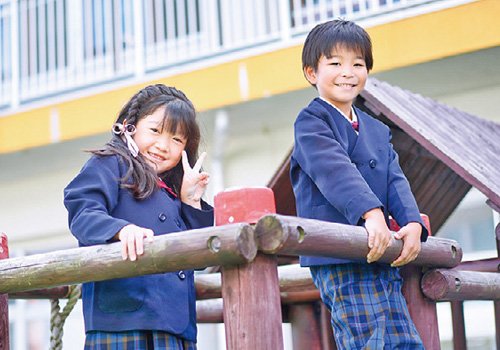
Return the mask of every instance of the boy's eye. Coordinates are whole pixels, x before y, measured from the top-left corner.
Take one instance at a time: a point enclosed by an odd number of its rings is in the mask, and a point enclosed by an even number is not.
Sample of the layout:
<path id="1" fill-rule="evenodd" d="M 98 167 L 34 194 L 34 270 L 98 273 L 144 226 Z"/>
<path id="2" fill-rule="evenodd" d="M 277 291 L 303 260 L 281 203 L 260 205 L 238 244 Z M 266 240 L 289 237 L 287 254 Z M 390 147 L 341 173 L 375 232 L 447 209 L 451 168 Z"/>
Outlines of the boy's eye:
<path id="1" fill-rule="evenodd" d="M 159 133 L 159 129 L 155 128 L 150 128 L 150 130 L 154 133 Z"/>
<path id="2" fill-rule="evenodd" d="M 363 67 L 366 65 L 362 63 L 357 63 L 353 66 L 359 67 Z"/>
<path id="3" fill-rule="evenodd" d="M 183 139 L 179 137 L 174 137 L 173 140 L 177 142 L 182 144 L 184 143 L 184 139 Z"/>
<path id="4" fill-rule="evenodd" d="M 330 65 L 337 66 L 341 65 L 340 64 L 340 62 L 331 62 Z"/>

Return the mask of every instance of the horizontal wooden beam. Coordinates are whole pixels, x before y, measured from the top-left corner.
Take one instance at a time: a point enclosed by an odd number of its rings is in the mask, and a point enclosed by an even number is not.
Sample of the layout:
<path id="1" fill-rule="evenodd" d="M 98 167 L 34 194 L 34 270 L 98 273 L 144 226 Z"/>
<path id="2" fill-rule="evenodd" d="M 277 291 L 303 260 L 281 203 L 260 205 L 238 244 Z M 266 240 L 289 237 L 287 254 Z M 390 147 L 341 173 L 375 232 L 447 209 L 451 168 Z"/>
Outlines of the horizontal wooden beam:
<path id="1" fill-rule="evenodd" d="M 197 300 L 196 303 L 196 309 L 197 323 L 223 323 L 223 302 L 222 298 L 215 298 L 217 299 Z"/>
<path id="2" fill-rule="evenodd" d="M 292 302 L 298 302 L 299 299 L 306 301 L 316 300 L 318 295 L 308 268 L 302 268 L 297 264 L 291 264 L 278 266 L 278 272 L 280 284 L 281 298 L 283 303 Z M 199 300 L 216 298 L 220 298 L 221 294 L 221 277 L 219 273 L 195 274 L 195 281 L 197 297 Z M 52 298 L 61 299 L 67 298 L 68 290 L 68 286 L 62 286 L 49 289 L 37 290 L 13 293 L 9 294 L 9 299 L 48 299 Z M 464 271 L 493 272 L 500 272 L 500 258 L 490 258 L 486 259 L 473 261 L 466 261 L 453 268 L 453 270 Z"/>
<path id="3" fill-rule="evenodd" d="M 196 274 L 195 278 L 196 296 L 198 300 L 210 299 L 217 298 L 221 298 L 221 273 L 209 273 L 207 274 Z"/>
<path id="4" fill-rule="evenodd" d="M 452 269 L 456 270 L 465 271 L 490 272 L 496 272 L 496 273 L 500 272 L 500 258 L 493 258 L 471 261 L 466 261 L 462 262 L 457 266 Z"/>
<path id="5" fill-rule="evenodd" d="M 293 302 L 317 300 L 319 296 L 318 292 L 313 282 L 308 268 L 303 268 L 296 264 L 291 265 L 278 266 L 278 273 L 281 296 L 283 303 Z M 221 273 L 208 273 L 206 274 L 195 274 L 196 295 L 198 300 L 212 299 L 221 297 Z M 61 286 L 52 288 L 10 293 L 8 298 L 15 299 L 64 299 L 68 297 L 69 290 L 67 286 Z"/>
<path id="6" fill-rule="evenodd" d="M 487 300 L 500 300 L 500 273 L 463 271 L 440 269 L 435 269 L 425 273 L 421 282 L 421 289 L 425 296 L 432 300 L 439 301 Z"/>
<path id="7" fill-rule="evenodd" d="M 64 285 L 166 272 L 171 272 L 186 269 L 198 269 L 216 265 L 234 265 L 250 262 L 255 258 L 257 250 L 252 227 L 247 224 L 234 224 L 173 233 L 154 237 L 153 242 L 145 243 L 144 254 L 137 261 L 121 260 L 121 242 L 104 245 L 85 247 L 9 259 L 0 261 L 0 293 L 9 293 L 46 288 Z"/>
<path id="8" fill-rule="evenodd" d="M 60 286 L 58 287 L 49 288 L 45 289 L 41 289 L 26 291 L 12 293 L 8 294 L 10 299 L 67 299 L 69 296 L 69 286 Z"/>
<path id="9" fill-rule="evenodd" d="M 326 222 L 317 220 L 277 215 L 267 215 L 259 220 L 255 227 L 259 250 L 269 254 L 283 254 L 331 257 L 365 261 L 369 250 L 367 232 L 363 227 Z M 420 266 L 439 267 L 455 267 L 460 263 L 462 256 L 462 249 L 456 241 L 441 238 L 429 237 L 426 242 L 422 243 L 422 249 L 416 260 L 411 263 Z M 395 260 L 400 254 L 402 250 L 402 241 L 393 239 L 379 262 L 389 263 Z"/>
<path id="10" fill-rule="evenodd" d="M 294 295 L 299 300 L 305 298 L 309 298 L 306 300 L 315 300 L 318 298 L 312 297 L 318 294 L 310 294 L 309 292 L 315 292 L 316 288 L 313 282 L 308 268 L 303 268 L 296 264 L 288 265 L 278 266 L 278 271 L 279 285 L 282 298 L 284 298 L 292 302 L 295 300 Z M 195 281 L 197 297 L 198 300 L 217 298 L 221 298 L 221 277 L 220 273 L 212 273 L 208 274 L 197 274 L 195 277 Z M 305 295 L 311 295 L 308 297 Z"/>

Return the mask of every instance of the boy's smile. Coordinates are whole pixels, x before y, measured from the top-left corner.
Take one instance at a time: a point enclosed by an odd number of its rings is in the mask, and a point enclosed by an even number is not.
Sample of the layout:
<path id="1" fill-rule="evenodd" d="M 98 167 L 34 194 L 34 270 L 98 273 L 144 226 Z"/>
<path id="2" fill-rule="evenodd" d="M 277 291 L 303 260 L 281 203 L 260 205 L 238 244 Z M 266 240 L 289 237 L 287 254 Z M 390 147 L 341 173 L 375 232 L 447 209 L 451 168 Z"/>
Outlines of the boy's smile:
<path id="1" fill-rule="evenodd" d="M 346 116 L 350 116 L 352 103 L 359 93 L 363 90 L 368 76 L 368 72 L 365 61 L 358 52 L 339 46 L 332 50 L 331 57 L 321 56 L 318 62 L 318 66 L 316 70 L 311 67 L 306 67 L 304 71 L 306 77 L 311 84 L 315 85 L 319 95 L 340 109 Z"/>

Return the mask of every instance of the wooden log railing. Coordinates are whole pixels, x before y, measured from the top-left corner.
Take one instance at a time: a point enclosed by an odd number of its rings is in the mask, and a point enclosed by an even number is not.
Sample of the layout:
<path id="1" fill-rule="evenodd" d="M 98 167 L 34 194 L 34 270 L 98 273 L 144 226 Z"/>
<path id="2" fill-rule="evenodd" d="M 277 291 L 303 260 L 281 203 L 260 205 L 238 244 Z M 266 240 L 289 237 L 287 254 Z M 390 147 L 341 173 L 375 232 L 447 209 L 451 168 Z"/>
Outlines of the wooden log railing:
<path id="1" fill-rule="evenodd" d="M 260 250 L 269 254 L 279 254 L 319 256 L 340 258 L 365 261 L 369 250 L 367 243 L 367 232 L 363 227 L 344 225 L 316 220 L 278 215 L 267 215 L 259 220 L 255 228 L 255 232 Z M 410 264 L 431 267 L 455 267 L 460 263 L 462 256 L 462 250 L 456 241 L 441 238 L 429 237 L 426 242 L 422 243 L 421 250 L 416 260 Z M 379 262 L 390 263 L 400 255 L 402 250 L 402 241 L 393 239 Z"/>
<path id="2" fill-rule="evenodd" d="M 434 269 L 425 273 L 421 282 L 421 288 L 425 296 L 434 301 L 479 300 L 496 300 L 500 299 L 500 274 L 492 272 L 462 271 L 439 269 Z"/>
<path id="3" fill-rule="evenodd" d="M 119 244 L 80 248 L 0 261 L 0 294 L 9 293 L 12 298 L 33 298 L 42 293 L 48 297 L 64 296 L 66 292 L 64 285 L 86 282 L 218 265 L 227 266 L 250 263 L 257 254 L 257 248 L 267 254 L 316 255 L 363 260 L 367 253 L 367 233 L 362 228 L 276 215 L 268 215 L 260 219 L 254 227 L 246 224 L 234 224 L 159 236 L 145 246 L 145 254 L 134 262 L 122 261 Z M 413 266 L 425 266 L 454 268 L 428 271 L 421 283 L 421 289 L 425 292 L 428 285 L 432 285 L 432 297 L 436 300 L 461 300 L 478 299 L 472 290 L 485 290 L 480 299 L 500 300 L 500 283 L 497 274 L 500 259 L 489 259 L 479 262 L 466 262 L 459 265 L 462 254 L 460 246 L 455 241 L 431 237 L 422 246 L 421 253 Z M 279 292 L 282 305 L 317 301 L 320 295 L 313 285 L 308 269 L 295 266 L 278 266 Z M 198 322 L 221 322 L 223 318 L 222 286 L 223 282 L 220 273 L 210 274 L 196 274 L 197 299 Z M 394 260 L 401 251 L 400 241 L 393 241 L 381 260 L 387 262 Z M 296 318 L 299 307 L 290 312 L 291 319 Z M 328 340 L 321 331 L 321 344 L 327 344 Z M 447 289 L 448 293 L 441 296 L 435 292 Z M 51 288 L 40 292 L 28 292 L 39 288 Z M 489 282 L 485 284 L 478 276 L 484 276 Z M 248 336 L 263 337 L 265 334 L 248 334 Z M 320 323 L 328 325 L 323 314 Z M 457 288 L 457 277 L 461 287 Z M 258 316 L 253 322 L 259 322 Z"/>
<path id="4" fill-rule="evenodd" d="M 68 284 L 75 284 L 85 282 L 136 276 L 155 273 L 179 271 L 185 269 L 198 269 L 216 265 L 231 265 L 242 264 L 252 261 L 256 255 L 257 249 L 252 228 L 246 224 L 235 224 L 223 226 L 206 228 L 153 237 L 154 241 L 150 243 L 145 242 L 144 255 L 135 261 L 123 261 L 121 255 L 121 247 L 120 242 L 104 245 L 77 248 L 49 253 L 9 259 L 0 260 L 0 294 L 47 288 Z"/>

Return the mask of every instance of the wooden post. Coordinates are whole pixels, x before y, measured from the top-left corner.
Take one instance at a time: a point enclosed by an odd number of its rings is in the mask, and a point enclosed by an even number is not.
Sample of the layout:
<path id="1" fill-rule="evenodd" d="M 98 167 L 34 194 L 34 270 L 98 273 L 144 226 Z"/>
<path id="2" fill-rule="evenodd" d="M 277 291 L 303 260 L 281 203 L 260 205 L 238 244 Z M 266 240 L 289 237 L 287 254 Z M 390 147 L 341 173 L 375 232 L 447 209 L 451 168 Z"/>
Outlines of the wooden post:
<path id="1" fill-rule="evenodd" d="M 226 345 L 228 350 L 283 349 L 282 318 L 277 268 L 277 261 L 275 256 L 257 254 L 255 260 L 249 264 L 232 267 L 222 267 L 222 293 L 224 308 L 224 320 L 226 335 Z M 267 188 L 251 188 L 226 191 L 217 194 L 214 199 L 216 226 L 237 222 L 255 223 L 263 215 L 275 212 L 274 196 L 271 190 Z"/>
<path id="2" fill-rule="evenodd" d="M 362 227 L 327 222 L 316 220 L 277 215 L 267 215 L 259 220 L 255 228 L 255 233 L 257 237 L 259 250 L 271 254 L 282 254 L 332 257 L 348 259 L 364 259 L 369 252 L 367 231 Z M 442 267 L 455 267 L 460 263 L 462 256 L 462 250 L 457 242 L 449 239 L 430 237 L 422 244 L 421 251 L 416 260 L 411 263 L 412 265 Z M 389 263 L 395 260 L 400 254 L 402 250 L 402 240 L 392 240 L 389 246 L 379 261 Z"/>
<path id="3" fill-rule="evenodd" d="M 324 350 L 337 350 L 336 344 L 334 340 L 333 331 L 331 323 L 331 314 L 323 302 L 319 302 L 321 310 L 320 313 L 320 325 L 321 329 L 322 349 Z"/>
<path id="4" fill-rule="evenodd" d="M 0 297 L 0 350 L 9 350 L 9 328 L 8 305 L 8 294 L 1 294 Z M 9 254 L 8 251 L 8 246 L 7 237 L 4 233 L 0 233 L 0 259 L 7 259 Z"/>
<path id="5" fill-rule="evenodd" d="M 0 293 L 8 293 L 38 289 L 85 282 L 136 276 L 147 274 L 177 271 L 183 269 L 194 269 L 217 265 L 234 265 L 252 261 L 257 251 L 253 229 L 247 224 L 235 224 L 221 227 L 209 227 L 201 229 L 173 233 L 154 237 L 153 242 L 146 242 L 143 255 L 136 261 L 124 261 L 121 256 L 121 247 L 120 242 L 105 245 L 77 248 L 4 260 L 0 260 Z"/>
<path id="6" fill-rule="evenodd" d="M 407 302 L 408 310 L 426 349 L 440 349 L 440 340 L 439 336 L 436 303 L 428 299 L 423 295 L 420 284 L 423 273 L 422 267 L 414 265 L 408 265 L 401 268 L 400 272 L 403 278 L 402 292 Z M 431 228 L 429 218 L 426 214 L 421 214 L 422 219 L 428 231 L 431 236 Z M 391 218 L 390 229 L 397 232 L 400 228 L 396 221 Z M 428 240 L 433 238 L 428 236 Z"/>
<path id="7" fill-rule="evenodd" d="M 315 313 L 314 306 L 311 302 L 304 304 L 296 304 L 288 306 L 288 317 L 292 328 L 293 350 L 300 350 L 304 349 L 313 350 L 321 350 L 322 348 L 319 320 Z"/>
<path id="8" fill-rule="evenodd" d="M 436 303 L 428 299 L 423 295 L 420 284 L 422 273 L 422 268 L 418 266 L 408 265 L 400 269 L 404 281 L 402 289 L 402 292 L 407 302 L 410 315 L 424 344 L 425 349 L 431 349 L 436 350 L 440 349 L 440 340 L 439 336 Z"/>
<path id="9" fill-rule="evenodd" d="M 466 343 L 465 323 L 464 318 L 463 301 L 453 301 L 450 304 L 451 308 L 453 331 L 453 346 L 454 350 L 461 350 L 467 348 Z"/>
<path id="10" fill-rule="evenodd" d="M 497 349 L 499 349 L 500 347 L 500 301 L 494 301 L 494 311 L 495 319 L 496 337 L 496 341 Z M 495 229 L 496 243 L 498 256 L 500 259 L 500 223 L 498 223 Z"/>

